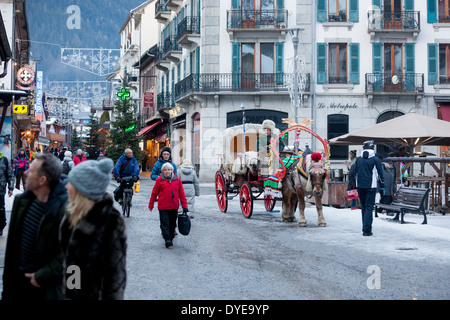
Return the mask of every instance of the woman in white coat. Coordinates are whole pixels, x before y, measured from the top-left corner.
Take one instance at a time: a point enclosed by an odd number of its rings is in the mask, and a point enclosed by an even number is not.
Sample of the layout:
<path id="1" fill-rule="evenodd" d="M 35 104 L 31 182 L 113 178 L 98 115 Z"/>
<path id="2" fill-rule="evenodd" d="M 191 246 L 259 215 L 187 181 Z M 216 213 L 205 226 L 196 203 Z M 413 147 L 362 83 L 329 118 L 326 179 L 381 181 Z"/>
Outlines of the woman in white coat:
<path id="1" fill-rule="evenodd" d="M 195 196 L 200 196 L 199 181 L 194 168 L 190 160 L 185 159 L 180 167 L 179 177 L 183 185 L 187 201 L 190 217 L 192 218 L 195 211 Z"/>

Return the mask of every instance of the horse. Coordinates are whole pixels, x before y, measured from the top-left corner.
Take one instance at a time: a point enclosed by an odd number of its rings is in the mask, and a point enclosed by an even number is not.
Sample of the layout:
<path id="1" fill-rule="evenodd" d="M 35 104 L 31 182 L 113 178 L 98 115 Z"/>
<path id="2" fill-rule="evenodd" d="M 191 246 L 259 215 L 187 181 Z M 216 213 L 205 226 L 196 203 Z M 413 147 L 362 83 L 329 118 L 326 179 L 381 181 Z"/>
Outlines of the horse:
<path id="1" fill-rule="evenodd" d="M 283 222 L 295 222 L 294 211 L 298 199 L 299 217 L 299 226 L 306 227 L 307 223 L 304 213 L 305 207 L 305 196 L 311 197 L 314 196 L 318 217 L 318 226 L 325 227 L 326 223 L 323 213 L 323 207 L 321 199 L 323 194 L 327 189 L 325 162 L 321 154 L 317 152 L 303 156 L 304 161 L 300 161 L 296 167 L 290 170 L 287 170 L 285 176 L 282 180 L 282 218 Z"/>

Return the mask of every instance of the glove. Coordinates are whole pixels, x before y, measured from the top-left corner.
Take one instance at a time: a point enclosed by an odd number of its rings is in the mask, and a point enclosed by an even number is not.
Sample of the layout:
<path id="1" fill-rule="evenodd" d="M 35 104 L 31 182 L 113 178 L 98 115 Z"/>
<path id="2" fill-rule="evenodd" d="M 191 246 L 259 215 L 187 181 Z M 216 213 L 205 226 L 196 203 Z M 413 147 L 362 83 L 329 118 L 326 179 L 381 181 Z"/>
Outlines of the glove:
<path id="1" fill-rule="evenodd" d="M 187 214 L 188 210 L 188 208 L 183 208 L 183 214 Z"/>
<path id="2" fill-rule="evenodd" d="M 139 180 L 139 176 L 133 176 L 133 182 L 137 182 Z"/>
<path id="3" fill-rule="evenodd" d="M 383 195 L 384 197 L 385 192 L 385 188 L 380 188 L 379 190 L 381 198 Z"/>
<path id="4" fill-rule="evenodd" d="M 118 183 L 121 183 L 122 180 L 121 177 L 119 177 L 119 176 L 115 178 Z"/>

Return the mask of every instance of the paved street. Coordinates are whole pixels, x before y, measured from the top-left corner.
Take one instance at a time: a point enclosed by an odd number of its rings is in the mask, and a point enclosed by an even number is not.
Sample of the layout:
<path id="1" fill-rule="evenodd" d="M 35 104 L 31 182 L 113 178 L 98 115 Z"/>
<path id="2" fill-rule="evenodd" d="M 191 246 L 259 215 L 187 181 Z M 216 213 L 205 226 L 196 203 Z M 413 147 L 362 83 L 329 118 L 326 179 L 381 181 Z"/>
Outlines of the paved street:
<path id="1" fill-rule="evenodd" d="M 215 196 L 214 184 L 202 184 L 201 193 L 197 203 L 190 236 L 177 235 L 170 250 L 165 248 L 159 229 L 159 216 L 156 209 L 151 214 L 147 208 L 153 181 L 143 176 L 141 180 L 141 192 L 133 197 L 133 206 L 130 218 L 126 218 L 128 237 L 127 263 L 128 277 L 125 298 L 131 300 L 232 300 L 255 299 L 295 300 L 308 299 L 403 299 L 407 300 L 450 299 L 448 264 L 450 257 L 450 216 L 429 215 L 427 225 L 420 225 L 422 218 L 416 215 L 406 215 L 405 220 L 412 223 L 401 225 L 384 216 L 374 220 L 374 237 L 361 237 L 361 220 L 359 210 L 325 208 L 324 213 L 328 225 L 324 228 L 317 227 L 317 215 L 313 206 L 307 208 L 306 215 L 309 224 L 308 228 L 299 228 L 296 223 L 282 223 L 280 213 L 281 206 L 278 202 L 273 213 L 266 213 L 261 202 L 256 201 L 253 216 L 249 219 L 244 218 L 240 211 L 237 198 L 230 201 L 227 214 L 219 212 Z M 0 238 L 0 274 L 2 272 L 5 237 Z M 111 181 L 109 192 L 115 188 L 115 182 Z M 10 213 L 11 198 L 6 204 Z"/>

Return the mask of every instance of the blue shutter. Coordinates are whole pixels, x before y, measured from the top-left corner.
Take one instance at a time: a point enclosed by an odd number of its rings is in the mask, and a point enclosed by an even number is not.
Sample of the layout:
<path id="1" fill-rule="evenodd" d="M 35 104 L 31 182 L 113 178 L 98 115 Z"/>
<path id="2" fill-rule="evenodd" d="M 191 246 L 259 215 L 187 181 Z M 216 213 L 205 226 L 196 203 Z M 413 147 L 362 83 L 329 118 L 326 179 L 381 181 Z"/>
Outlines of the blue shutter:
<path id="1" fill-rule="evenodd" d="M 283 42 L 280 42 L 276 43 L 276 84 L 283 84 L 283 80 L 284 68 L 283 64 L 284 60 L 284 44 Z"/>
<path id="2" fill-rule="evenodd" d="M 317 21 L 320 22 L 326 22 L 327 20 L 327 1 L 325 0 L 317 0 Z"/>
<path id="3" fill-rule="evenodd" d="M 240 4 L 240 0 L 232 0 L 232 9 L 239 9 Z"/>
<path id="4" fill-rule="evenodd" d="M 352 22 L 358 22 L 359 20 L 359 4 L 358 6 L 359 1 L 357 0 L 349 0 L 349 21 Z"/>
<path id="5" fill-rule="evenodd" d="M 436 23 L 437 21 L 437 6 L 436 1 L 438 0 L 427 0 L 427 22 L 430 23 Z"/>
<path id="6" fill-rule="evenodd" d="M 359 43 L 354 43 L 350 44 L 350 80 L 349 82 L 353 84 L 359 84 L 360 82 L 360 73 L 359 52 Z"/>
<path id="7" fill-rule="evenodd" d="M 437 83 L 438 77 L 437 78 L 438 70 L 438 62 L 437 58 L 438 46 L 437 44 L 428 44 L 428 84 L 432 85 L 433 84 Z"/>
<path id="8" fill-rule="evenodd" d="M 283 13 L 284 9 L 284 0 L 277 0 L 276 4 L 277 14 L 277 22 L 284 22 L 284 17 Z"/>
<path id="9" fill-rule="evenodd" d="M 404 3 L 405 11 L 414 11 L 414 0 L 404 0 Z"/>
<path id="10" fill-rule="evenodd" d="M 414 91 L 415 85 L 415 44 L 413 43 L 406 43 L 405 46 L 405 58 L 406 62 L 405 69 L 406 75 L 405 73 L 406 89 L 409 92 Z"/>
<path id="11" fill-rule="evenodd" d="M 382 91 L 383 89 L 383 83 L 382 78 L 383 80 L 382 71 L 382 50 L 383 46 L 382 43 L 373 43 L 372 46 L 373 71 L 374 75 L 373 84 L 373 90 L 376 91 Z"/>
<path id="12" fill-rule="evenodd" d="M 233 89 L 238 89 L 239 87 L 240 61 L 240 43 L 236 42 L 232 42 L 232 81 Z"/>
<path id="13" fill-rule="evenodd" d="M 327 82 L 327 44 L 325 43 L 317 43 L 317 83 L 320 84 L 326 84 Z"/>
<path id="14" fill-rule="evenodd" d="M 233 28 L 240 28 L 240 14 L 239 10 L 240 4 L 240 0 L 232 0 L 232 6 L 231 17 L 229 17 L 231 23 L 230 27 Z"/>
<path id="15" fill-rule="evenodd" d="M 374 7 L 377 7 L 381 10 L 382 9 L 381 4 L 381 0 L 372 0 L 372 4 Z M 375 9 L 377 8 L 373 8 Z"/>

